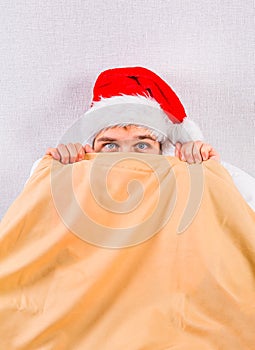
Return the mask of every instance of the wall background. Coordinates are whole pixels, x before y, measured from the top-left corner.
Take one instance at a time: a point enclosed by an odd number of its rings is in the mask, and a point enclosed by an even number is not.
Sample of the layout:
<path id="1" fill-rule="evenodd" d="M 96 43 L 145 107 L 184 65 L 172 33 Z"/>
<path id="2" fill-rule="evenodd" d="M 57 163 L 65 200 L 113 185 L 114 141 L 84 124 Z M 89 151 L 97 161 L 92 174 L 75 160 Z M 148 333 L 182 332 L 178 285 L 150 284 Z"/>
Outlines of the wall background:
<path id="1" fill-rule="evenodd" d="M 221 154 L 223 159 L 255 176 L 255 124 L 254 101 L 255 70 L 254 1 L 226 0 L 203 1 L 175 0 L 168 1 L 164 0 L 93 0 L 59 0 L 53 1 L 28 0 L 18 1 L 2 0 L 0 6 L 0 77 L 1 81 L 0 108 L 0 182 L 0 219 L 21 190 L 29 174 L 33 161 L 42 156 L 49 146 L 55 146 L 65 131 L 86 109 L 90 102 L 93 83 L 100 71 L 116 66 L 141 65 L 153 70 L 169 82 L 183 103 L 189 116 L 201 126 L 207 141 L 214 145 Z"/>

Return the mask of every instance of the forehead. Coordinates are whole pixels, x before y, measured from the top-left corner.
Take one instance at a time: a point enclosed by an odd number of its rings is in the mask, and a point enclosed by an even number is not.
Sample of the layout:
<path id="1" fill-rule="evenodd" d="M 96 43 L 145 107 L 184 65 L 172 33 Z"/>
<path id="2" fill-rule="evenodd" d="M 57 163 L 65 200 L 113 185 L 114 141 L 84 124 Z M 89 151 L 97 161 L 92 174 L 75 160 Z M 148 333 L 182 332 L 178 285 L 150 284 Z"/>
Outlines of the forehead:
<path id="1" fill-rule="evenodd" d="M 144 127 L 142 127 L 134 125 L 129 125 L 127 126 L 117 126 L 108 128 L 103 130 L 96 135 L 95 140 L 102 136 L 112 138 L 119 138 L 126 137 L 137 138 L 138 136 L 149 135 L 156 139 L 152 134 L 152 131 Z"/>

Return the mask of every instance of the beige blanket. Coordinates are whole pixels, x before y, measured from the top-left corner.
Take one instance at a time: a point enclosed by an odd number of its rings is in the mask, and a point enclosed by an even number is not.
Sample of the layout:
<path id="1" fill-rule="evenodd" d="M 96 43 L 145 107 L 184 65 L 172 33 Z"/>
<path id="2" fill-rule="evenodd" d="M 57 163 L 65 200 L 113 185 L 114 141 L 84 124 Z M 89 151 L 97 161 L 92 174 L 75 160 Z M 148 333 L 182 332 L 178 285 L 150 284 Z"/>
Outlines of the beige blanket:
<path id="1" fill-rule="evenodd" d="M 109 154 L 90 154 L 84 161 L 70 165 L 63 165 L 48 156 L 44 157 L 23 191 L 7 212 L 0 225 L 0 350 L 221 350 L 255 350 L 255 214 L 244 201 L 234 185 L 227 171 L 213 160 L 190 166 L 176 158 L 155 155 Z"/>

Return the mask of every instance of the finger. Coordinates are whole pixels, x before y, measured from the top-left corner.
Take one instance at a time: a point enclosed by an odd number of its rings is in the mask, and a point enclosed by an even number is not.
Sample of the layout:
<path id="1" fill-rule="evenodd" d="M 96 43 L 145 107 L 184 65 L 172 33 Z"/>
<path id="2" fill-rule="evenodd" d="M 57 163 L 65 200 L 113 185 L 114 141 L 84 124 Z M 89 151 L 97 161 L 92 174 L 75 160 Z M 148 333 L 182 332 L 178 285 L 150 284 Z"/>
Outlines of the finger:
<path id="1" fill-rule="evenodd" d="M 93 148 L 88 144 L 86 144 L 84 148 L 86 153 L 94 153 L 95 152 Z"/>
<path id="2" fill-rule="evenodd" d="M 212 148 L 211 146 L 207 144 L 203 144 L 200 151 L 201 152 L 202 160 L 205 161 L 209 159 L 209 153 Z"/>
<path id="3" fill-rule="evenodd" d="M 77 161 L 79 161 L 84 160 L 85 156 L 85 151 L 81 143 L 76 143 L 75 145 L 78 156 Z"/>
<path id="4" fill-rule="evenodd" d="M 78 152 L 75 145 L 76 144 L 70 143 L 65 146 L 67 147 L 69 154 L 69 162 L 72 163 L 77 162 L 78 160 Z"/>
<path id="5" fill-rule="evenodd" d="M 59 160 L 60 160 L 60 155 L 57 149 L 55 148 L 49 148 L 47 149 L 45 154 L 47 155 L 51 155 L 54 159 Z"/>
<path id="6" fill-rule="evenodd" d="M 188 162 L 190 164 L 194 163 L 193 152 L 194 142 L 188 142 L 184 144 L 183 143 L 181 150 L 181 160 L 184 161 Z"/>
<path id="7" fill-rule="evenodd" d="M 179 158 L 180 160 L 181 158 L 181 153 L 180 152 L 182 144 L 179 142 L 178 141 L 175 145 L 175 156 Z"/>
<path id="8" fill-rule="evenodd" d="M 69 164 L 70 162 L 70 156 L 67 146 L 63 144 L 59 144 L 57 147 L 57 149 L 59 153 L 61 158 L 60 157 L 60 162 L 64 164 Z"/>
<path id="9" fill-rule="evenodd" d="M 192 149 L 193 154 L 193 158 L 195 162 L 196 163 L 200 163 L 202 162 L 201 149 L 201 148 L 203 144 L 201 141 L 195 141 L 193 145 L 193 151 Z"/>

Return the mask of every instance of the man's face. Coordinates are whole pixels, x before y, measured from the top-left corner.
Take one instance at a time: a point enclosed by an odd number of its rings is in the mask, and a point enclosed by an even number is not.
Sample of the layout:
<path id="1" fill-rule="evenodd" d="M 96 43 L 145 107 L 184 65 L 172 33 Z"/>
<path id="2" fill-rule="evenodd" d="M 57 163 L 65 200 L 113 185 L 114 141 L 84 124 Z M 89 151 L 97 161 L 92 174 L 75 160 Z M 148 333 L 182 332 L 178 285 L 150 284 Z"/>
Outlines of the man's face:
<path id="1" fill-rule="evenodd" d="M 160 144 L 148 129 L 131 125 L 122 127 L 118 126 L 101 131 L 96 137 L 94 141 L 94 152 L 134 152 L 154 154 L 161 154 L 161 149 Z"/>

